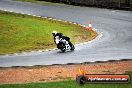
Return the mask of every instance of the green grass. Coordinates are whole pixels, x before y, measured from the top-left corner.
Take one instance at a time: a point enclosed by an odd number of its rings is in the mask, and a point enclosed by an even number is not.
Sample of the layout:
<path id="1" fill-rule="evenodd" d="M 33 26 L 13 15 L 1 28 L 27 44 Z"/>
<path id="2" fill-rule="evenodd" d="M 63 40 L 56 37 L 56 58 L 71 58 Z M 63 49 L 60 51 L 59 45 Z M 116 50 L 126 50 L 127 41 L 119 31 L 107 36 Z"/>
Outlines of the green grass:
<path id="1" fill-rule="evenodd" d="M 55 21 L 50 20 L 46 19 L 39 18 L 31 16 L 18 14 L 14 13 L 12 13 L 0 11 L 0 54 L 16 53 L 17 52 L 28 51 L 41 49 L 45 49 L 54 48 L 56 47 L 53 41 L 52 32 L 54 30 L 61 32 L 65 35 L 69 36 L 70 37 L 72 42 L 76 43 L 80 42 L 83 42 L 83 40 L 81 41 L 78 39 L 78 36 L 87 36 L 87 39 L 85 40 L 90 40 L 96 37 L 96 33 L 95 32 L 83 31 L 81 30 L 83 30 L 80 26 L 67 23 Z"/>
<path id="2" fill-rule="evenodd" d="M 110 84 L 106 83 L 108 84 L 99 83 L 93 84 L 95 83 L 91 84 L 89 84 L 81 85 L 77 84 L 74 80 L 66 80 L 68 81 L 54 82 L 40 83 L 34 83 L 20 84 L 8 84 L 0 85 L 0 88 L 132 88 L 132 82 L 128 83 L 120 84 L 122 83 L 118 84 L 120 83 L 113 84 L 108 83 Z M 131 79 L 132 77 L 132 73 L 130 73 L 131 75 Z"/>

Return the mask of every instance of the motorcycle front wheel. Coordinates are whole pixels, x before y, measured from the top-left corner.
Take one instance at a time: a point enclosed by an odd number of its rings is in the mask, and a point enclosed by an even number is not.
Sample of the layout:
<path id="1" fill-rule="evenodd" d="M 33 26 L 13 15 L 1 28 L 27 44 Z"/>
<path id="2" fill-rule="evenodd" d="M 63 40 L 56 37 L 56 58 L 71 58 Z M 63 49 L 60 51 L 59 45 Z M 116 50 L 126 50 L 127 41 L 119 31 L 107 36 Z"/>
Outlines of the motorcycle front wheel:
<path id="1" fill-rule="evenodd" d="M 66 47 L 65 44 L 61 43 L 60 45 L 60 49 L 63 53 L 64 52 L 66 51 Z"/>

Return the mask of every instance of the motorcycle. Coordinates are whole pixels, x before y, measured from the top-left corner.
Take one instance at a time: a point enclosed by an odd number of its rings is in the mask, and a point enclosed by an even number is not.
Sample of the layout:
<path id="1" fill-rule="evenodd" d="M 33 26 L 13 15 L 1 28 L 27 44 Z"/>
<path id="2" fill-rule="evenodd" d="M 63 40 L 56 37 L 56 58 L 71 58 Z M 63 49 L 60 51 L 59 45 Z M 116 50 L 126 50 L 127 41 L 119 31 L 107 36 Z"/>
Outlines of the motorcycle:
<path id="1" fill-rule="evenodd" d="M 66 39 L 60 38 L 60 39 L 57 37 L 55 38 L 55 42 L 56 42 L 57 46 L 58 49 L 60 49 L 62 52 L 66 52 L 66 50 L 71 50 L 71 51 L 74 51 L 75 48 L 74 46 L 72 43 L 70 45 L 69 42 Z M 70 46 L 71 45 L 71 46 Z"/>

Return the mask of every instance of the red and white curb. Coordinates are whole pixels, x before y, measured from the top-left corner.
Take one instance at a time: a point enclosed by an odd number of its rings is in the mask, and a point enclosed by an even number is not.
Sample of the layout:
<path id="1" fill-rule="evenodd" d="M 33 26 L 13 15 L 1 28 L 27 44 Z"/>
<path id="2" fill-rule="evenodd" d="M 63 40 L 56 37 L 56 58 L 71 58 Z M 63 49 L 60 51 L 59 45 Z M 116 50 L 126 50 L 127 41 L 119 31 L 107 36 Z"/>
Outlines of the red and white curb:
<path id="1" fill-rule="evenodd" d="M 57 21 L 68 23 L 81 26 L 81 27 L 88 28 L 86 27 L 88 26 L 84 25 L 74 22 L 67 21 L 53 18 L 51 17 L 40 16 L 36 15 L 23 13 L 19 12 L 10 11 L 5 9 L 2 10 L 6 12 L 11 12 L 21 14 L 32 16 L 40 18 L 52 20 Z M 52 49 L 40 50 L 35 51 L 25 52 L 18 53 L 10 54 L 3 55 L 5 56 L 9 56 L 20 55 L 27 55 L 31 53 L 40 52 L 52 51 L 58 49 L 56 48 Z M 91 42 L 94 42 L 95 40 L 99 40 L 103 35 L 103 33 L 101 32 L 96 31 L 98 35 L 96 38 L 90 41 L 82 43 L 76 44 L 74 45 L 77 46 L 93 43 Z M 95 27 L 93 30 L 95 31 Z"/>

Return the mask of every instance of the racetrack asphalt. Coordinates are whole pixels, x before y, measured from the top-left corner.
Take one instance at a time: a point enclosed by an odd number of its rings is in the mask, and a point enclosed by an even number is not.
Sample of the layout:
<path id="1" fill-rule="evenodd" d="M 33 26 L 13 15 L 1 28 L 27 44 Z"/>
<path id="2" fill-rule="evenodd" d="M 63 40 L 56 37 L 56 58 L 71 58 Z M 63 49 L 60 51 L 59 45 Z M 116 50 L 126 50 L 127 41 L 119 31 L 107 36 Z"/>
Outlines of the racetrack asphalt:
<path id="1" fill-rule="evenodd" d="M 45 16 L 68 21 L 76 22 L 84 25 L 88 25 L 88 22 L 92 20 L 93 26 L 98 33 L 101 33 L 102 36 L 97 38 L 90 43 L 84 44 L 85 45 L 81 45 L 74 47 L 76 48 L 74 52 L 72 52 L 60 53 L 59 50 L 56 50 L 44 52 L 34 52 L 25 54 L 15 55 L 0 55 L 0 67 L 21 66 L 43 65 L 61 64 L 74 63 L 90 62 L 99 61 L 115 60 L 126 59 L 132 59 L 132 11 L 124 11 L 120 10 L 104 9 L 88 7 L 73 6 L 67 5 L 46 4 L 42 5 L 28 2 L 21 2 L 9 0 L 0 0 L 0 10 L 4 10 L 16 12 L 40 16 Z"/>

